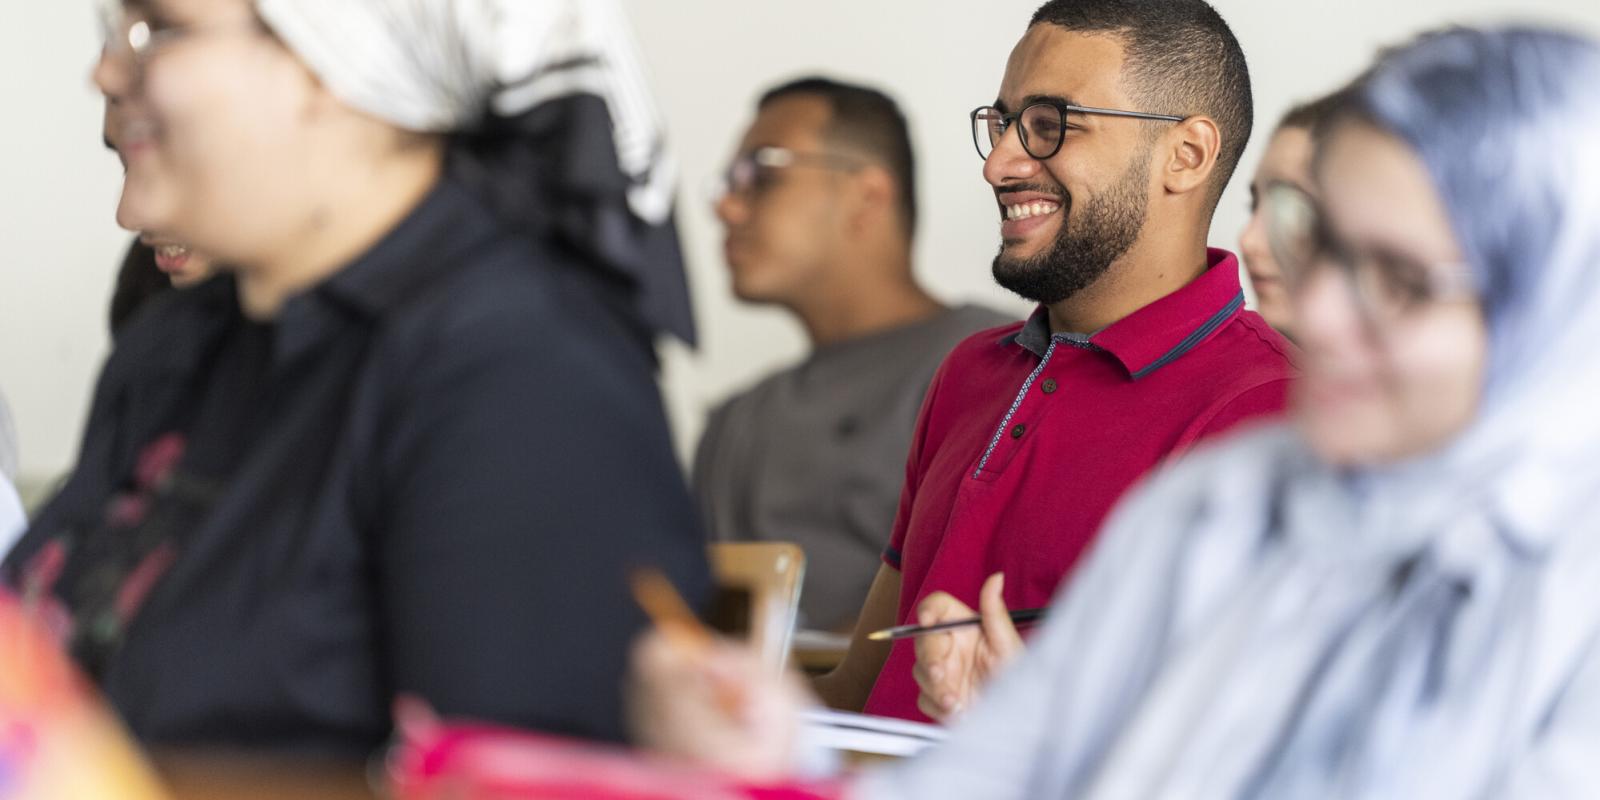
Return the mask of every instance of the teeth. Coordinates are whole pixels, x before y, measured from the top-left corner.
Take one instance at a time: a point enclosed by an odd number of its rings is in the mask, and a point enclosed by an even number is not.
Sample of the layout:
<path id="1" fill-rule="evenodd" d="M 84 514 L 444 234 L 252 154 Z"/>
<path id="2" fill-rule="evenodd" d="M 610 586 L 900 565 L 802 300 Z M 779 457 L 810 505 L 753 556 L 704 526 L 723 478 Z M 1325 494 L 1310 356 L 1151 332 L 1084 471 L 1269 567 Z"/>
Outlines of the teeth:
<path id="1" fill-rule="evenodd" d="M 1020 220 L 1052 213 L 1060 209 L 1060 205 L 1050 201 L 1034 201 L 1036 202 L 1006 206 L 1005 211 L 1007 220 Z"/>
<path id="2" fill-rule="evenodd" d="M 181 245 L 163 245 L 156 248 L 158 253 L 163 256 L 170 258 L 176 258 L 184 256 L 188 254 L 188 247 Z"/>

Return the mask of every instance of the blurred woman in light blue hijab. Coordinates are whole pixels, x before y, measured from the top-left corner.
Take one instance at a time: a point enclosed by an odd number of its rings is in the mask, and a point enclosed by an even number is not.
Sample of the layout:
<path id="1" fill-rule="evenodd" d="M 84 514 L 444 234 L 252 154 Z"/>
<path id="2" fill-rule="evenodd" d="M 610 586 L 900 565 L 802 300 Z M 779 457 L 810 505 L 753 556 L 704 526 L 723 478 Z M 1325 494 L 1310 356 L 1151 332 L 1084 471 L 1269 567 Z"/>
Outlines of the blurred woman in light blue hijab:
<path id="1" fill-rule="evenodd" d="M 1600 46 L 1569 34 L 1530 29 L 1456 30 L 1432 34 L 1386 55 L 1350 89 L 1320 132 L 1314 171 L 1317 199 L 1286 185 L 1269 190 L 1272 239 L 1292 295 L 1305 359 L 1294 422 L 1223 443 L 1154 477 L 1114 515 L 1096 550 L 1055 602 L 1046 628 L 934 751 L 863 780 L 852 798 L 1535 798 L 1600 797 L 1600 378 L 1600 146 Z M 664 674 L 662 651 L 645 643 L 640 658 Z"/>

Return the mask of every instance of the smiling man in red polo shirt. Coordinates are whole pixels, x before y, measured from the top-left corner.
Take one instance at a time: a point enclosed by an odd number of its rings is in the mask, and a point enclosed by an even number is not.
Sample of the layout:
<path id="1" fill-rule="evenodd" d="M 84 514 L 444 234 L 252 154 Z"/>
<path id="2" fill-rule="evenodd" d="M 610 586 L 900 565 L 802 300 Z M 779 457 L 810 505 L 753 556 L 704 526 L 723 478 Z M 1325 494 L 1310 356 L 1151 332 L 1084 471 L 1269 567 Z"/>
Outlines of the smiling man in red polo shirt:
<path id="1" fill-rule="evenodd" d="M 1039 9 L 1009 59 L 998 99 L 972 113 L 974 139 L 996 198 L 1002 243 L 992 269 L 999 284 L 1041 305 L 1026 322 L 973 335 L 950 353 L 930 387 L 914 437 L 896 526 L 846 659 L 815 686 L 830 706 L 925 720 L 918 708 L 912 642 L 886 646 L 865 641 L 869 630 L 914 622 L 919 601 L 938 590 L 974 607 L 986 575 L 1005 573 L 1004 600 L 1011 608 L 1045 606 L 1086 548 L 1115 501 L 1149 469 L 1217 433 L 1284 409 L 1291 372 L 1289 346 L 1253 312 L 1244 310 L 1235 256 L 1206 246 L 1211 216 L 1249 137 L 1252 109 L 1248 72 L 1238 43 L 1216 11 L 1200 0 L 1053 0 Z"/>

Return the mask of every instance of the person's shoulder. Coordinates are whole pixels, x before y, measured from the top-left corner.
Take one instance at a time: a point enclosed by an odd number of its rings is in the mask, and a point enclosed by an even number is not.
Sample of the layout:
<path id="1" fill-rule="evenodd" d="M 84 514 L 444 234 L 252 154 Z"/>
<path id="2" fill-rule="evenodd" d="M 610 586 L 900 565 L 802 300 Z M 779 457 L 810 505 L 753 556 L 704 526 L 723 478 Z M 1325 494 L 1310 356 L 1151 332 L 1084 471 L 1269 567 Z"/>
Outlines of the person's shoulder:
<path id="1" fill-rule="evenodd" d="M 1141 480 L 1136 492 L 1130 492 L 1130 504 L 1141 503 L 1177 511 L 1181 515 L 1192 515 L 1196 506 L 1257 495 L 1254 489 L 1276 480 L 1308 457 L 1305 445 L 1290 423 L 1281 422 L 1244 429 L 1230 436 L 1207 439 L 1198 444 L 1181 458 L 1170 460 Z"/>
<path id="2" fill-rule="evenodd" d="M 430 316 L 430 321 L 470 325 L 512 325 L 532 330 L 582 316 L 582 309 L 571 304 L 572 289 L 564 279 L 564 274 L 577 268 L 556 249 L 509 235 L 496 235 L 458 257 L 458 262 L 446 265 L 434 278 L 395 307 L 391 313 L 398 318 Z"/>
<path id="3" fill-rule="evenodd" d="M 622 371 L 641 379 L 655 372 L 650 340 L 628 325 L 624 307 L 631 297 L 627 285 L 608 285 L 602 276 L 560 249 L 512 236 L 499 236 L 477 248 L 387 312 L 379 328 L 380 350 L 419 369 L 446 368 L 459 363 L 499 363 L 503 369 L 554 370 L 564 373 Z"/>
<path id="4" fill-rule="evenodd" d="M 1294 483 L 1320 468 L 1291 426 L 1279 423 L 1202 445 L 1183 458 L 1164 462 L 1132 485 L 1107 518 L 1098 537 L 1090 563 L 1081 569 L 1099 577 L 1076 578 L 1106 587 L 1159 581 L 1172 609 L 1165 636 L 1178 641 L 1214 619 L 1218 604 L 1246 579 L 1279 540 L 1276 510 Z"/>
<path id="5" fill-rule="evenodd" d="M 888 332 L 868 337 L 871 347 L 867 350 L 880 365 L 869 374 L 861 375 L 862 379 L 876 382 L 887 388 L 900 386 L 899 394 L 908 391 L 920 397 L 922 392 L 957 347 L 977 334 L 1002 328 L 1014 321 L 1012 317 L 980 306 L 964 304 L 941 309 L 932 315 Z M 997 331 L 992 340 L 999 341 L 1001 337 Z"/>
<path id="6" fill-rule="evenodd" d="M 1212 356 L 1219 366 L 1266 380 L 1291 378 L 1295 373 L 1295 348 L 1289 341 L 1265 322 L 1259 314 L 1250 310 L 1243 310 L 1230 324 L 1225 326 L 1214 341 Z"/>
<path id="7" fill-rule="evenodd" d="M 620 323 L 619 312 L 632 290 L 625 282 L 608 283 L 603 274 L 580 263 L 577 257 L 561 248 L 510 235 L 500 235 L 478 246 L 391 312 L 393 323 L 430 326 L 448 332 L 574 339 L 590 336 L 604 336 Z"/>
<path id="8" fill-rule="evenodd" d="M 756 415 L 774 399 L 786 394 L 784 387 L 792 384 L 803 367 L 802 362 L 789 364 L 774 369 L 735 389 L 712 407 L 710 417 L 716 420 L 729 420 Z"/>
<path id="9" fill-rule="evenodd" d="M 970 303 L 965 303 L 948 308 L 941 317 L 942 326 L 952 331 L 959 332 L 965 336 L 975 332 L 1006 327 L 1020 322 L 1017 316 L 981 305 Z"/>
<path id="10" fill-rule="evenodd" d="M 1200 445 L 1184 459 L 1175 463 L 1169 470 L 1178 473 L 1191 473 L 1194 477 L 1253 469 L 1276 469 L 1270 465 L 1281 465 L 1290 460 L 1302 460 L 1306 453 L 1306 445 L 1292 423 L 1286 421 L 1242 431 L 1236 436 L 1206 442 Z"/>
<path id="11" fill-rule="evenodd" d="M 1193 360 L 1184 371 L 1172 377 L 1187 387 L 1196 416 L 1183 435 L 1178 451 L 1186 452 L 1196 443 L 1225 432 L 1233 433 L 1283 416 L 1289 405 L 1292 384 L 1297 373 L 1292 345 L 1253 312 L 1246 310 L 1203 348 L 1201 357 Z"/>
<path id="12" fill-rule="evenodd" d="M 947 366 L 955 364 L 973 362 L 1004 353 L 1006 344 L 1022 330 L 1024 321 L 993 312 L 993 318 L 988 320 L 990 324 L 967 334 L 951 349 L 944 362 Z"/>
<path id="13" fill-rule="evenodd" d="M 1007 346 L 1024 326 L 1023 321 L 1015 320 L 969 332 L 940 358 L 934 364 L 927 391 L 930 398 L 935 395 L 943 397 L 946 393 L 937 391 L 939 387 L 953 380 L 968 382 L 974 377 L 989 374 L 1012 356 L 1011 348 Z"/>
<path id="14" fill-rule="evenodd" d="M 1188 387 L 1187 395 L 1209 406 L 1226 405 L 1241 397 L 1248 397 L 1258 401 L 1267 395 L 1287 397 L 1288 388 L 1297 374 L 1294 346 L 1264 322 L 1256 312 L 1245 310 L 1176 362 L 1160 371 L 1170 373 L 1167 378 Z M 1170 366 L 1182 365 L 1174 371 Z"/>

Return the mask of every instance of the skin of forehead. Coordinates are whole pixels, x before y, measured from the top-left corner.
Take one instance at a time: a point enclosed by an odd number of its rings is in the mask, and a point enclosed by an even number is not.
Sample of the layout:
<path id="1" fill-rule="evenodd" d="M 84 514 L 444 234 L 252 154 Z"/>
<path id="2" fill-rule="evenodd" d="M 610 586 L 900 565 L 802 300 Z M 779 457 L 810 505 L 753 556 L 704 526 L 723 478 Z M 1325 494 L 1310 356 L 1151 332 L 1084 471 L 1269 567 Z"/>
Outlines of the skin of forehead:
<path id="1" fill-rule="evenodd" d="M 765 146 L 780 146 L 792 148 L 814 147 L 821 144 L 823 131 L 832 113 L 826 101 L 819 97 L 794 94 L 774 100 L 761 109 L 747 130 L 741 145 L 741 153 L 746 154 Z"/>

